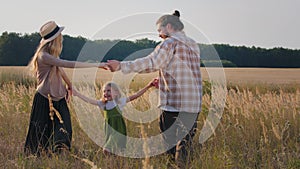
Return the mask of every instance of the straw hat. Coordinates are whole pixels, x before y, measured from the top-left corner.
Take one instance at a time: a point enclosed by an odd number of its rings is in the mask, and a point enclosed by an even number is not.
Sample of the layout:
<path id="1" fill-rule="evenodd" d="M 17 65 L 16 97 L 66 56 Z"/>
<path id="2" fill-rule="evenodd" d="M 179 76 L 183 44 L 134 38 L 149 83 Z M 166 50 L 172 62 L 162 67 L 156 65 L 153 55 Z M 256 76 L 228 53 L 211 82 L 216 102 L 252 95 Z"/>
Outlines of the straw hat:
<path id="1" fill-rule="evenodd" d="M 54 21 L 50 21 L 46 23 L 40 28 L 40 34 L 42 38 L 41 43 L 46 43 L 51 41 L 55 39 L 64 29 L 64 27 L 59 27 Z"/>

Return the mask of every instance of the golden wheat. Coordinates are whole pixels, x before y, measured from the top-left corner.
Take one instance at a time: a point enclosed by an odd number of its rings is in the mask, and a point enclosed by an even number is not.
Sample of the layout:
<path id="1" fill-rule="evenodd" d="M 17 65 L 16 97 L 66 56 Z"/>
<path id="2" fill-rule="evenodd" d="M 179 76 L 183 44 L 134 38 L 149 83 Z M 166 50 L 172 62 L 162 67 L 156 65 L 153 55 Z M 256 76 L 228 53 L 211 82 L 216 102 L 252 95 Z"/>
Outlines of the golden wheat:
<path id="1" fill-rule="evenodd" d="M 283 86 L 275 87 L 272 85 L 260 84 L 253 88 L 243 87 L 239 85 L 229 86 L 226 101 L 226 105 L 220 123 L 214 131 L 215 134 L 202 144 L 198 143 L 199 132 L 197 132 L 194 141 L 194 154 L 188 168 L 300 168 L 300 93 L 299 88 L 294 85 L 282 87 Z M 88 168 L 92 167 L 96 168 L 141 168 L 145 167 L 162 168 L 167 168 L 168 158 L 162 155 L 143 159 L 134 159 L 126 157 L 103 156 L 101 149 L 90 137 L 85 131 L 83 124 L 89 124 L 91 132 L 97 135 L 103 125 L 92 121 L 96 118 L 99 118 L 99 110 L 90 108 L 83 104 L 77 105 L 81 111 L 79 115 L 72 104 L 69 105 L 72 117 L 73 138 L 72 139 L 72 149 L 69 154 L 55 155 L 51 158 L 47 157 L 36 158 L 23 156 L 23 146 L 29 122 L 30 111 L 33 97 L 35 92 L 35 84 L 30 81 L 19 80 L 23 83 L 16 83 L 12 81 L 1 83 L 0 92 L 0 168 Z M 147 137 L 159 134 L 158 124 L 157 120 L 148 125 L 151 127 L 143 128 L 136 128 L 137 124 L 127 121 L 129 134 L 130 136 L 139 137 Z M 200 132 L 205 121 L 211 102 L 211 96 L 207 92 L 203 97 L 203 105 L 202 112 L 199 117 L 198 128 Z M 79 89 L 96 98 L 101 98 L 101 80 L 99 84 L 90 86 L 84 85 L 77 86 Z M 144 111 L 149 108 L 148 93 L 132 104 L 139 110 Z M 136 91 L 146 83 L 138 80 L 134 80 L 131 86 L 132 92 Z M 152 151 L 151 147 L 146 146 L 143 148 L 146 155 L 148 150 Z M 74 105 L 79 102 L 74 99 Z M 95 96 L 90 94 L 95 92 Z"/>

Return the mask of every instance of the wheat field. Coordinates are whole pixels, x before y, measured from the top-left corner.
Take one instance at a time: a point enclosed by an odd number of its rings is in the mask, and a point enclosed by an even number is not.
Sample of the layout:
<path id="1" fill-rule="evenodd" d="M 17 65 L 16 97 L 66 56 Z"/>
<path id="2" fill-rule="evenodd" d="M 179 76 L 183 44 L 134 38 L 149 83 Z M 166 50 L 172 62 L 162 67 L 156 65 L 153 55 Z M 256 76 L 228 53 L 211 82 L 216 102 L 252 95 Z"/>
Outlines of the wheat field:
<path id="1" fill-rule="evenodd" d="M 199 169 L 216 168 L 266 168 L 288 168 L 293 169 L 300 168 L 300 69 L 256 69 L 252 68 L 236 69 L 225 69 L 227 85 L 227 91 L 225 107 L 221 120 L 211 137 L 200 145 L 198 140 L 201 129 L 205 122 L 211 103 L 210 86 L 208 75 L 203 69 L 204 89 L 202 111 L 198 119 L 198 131 L 193 141 L 194 145 L 194 152 L 186 167 Z M 144 158 L 133 158 L 117 156 L 104 156 L 102 150 L 85 132 L 76 114 L 73 102 L 69 104 L 71 113 L 73 132 L 72 147 L 71 151 L 60 154 L 54 154 L 50 157 L 46 156 L 37 157 L 23 155 L 23 148 L 28 127 L 32 101 L 35 91 L 35 80 L 29 76 L 25 67 L 0 67 L 0 121 L 0 168 L 100 168 L 104 169 L 125 168 L 131 169 L 150 168 L 177 168 L 175 163 L 169 160 L 168 156 L 160 155 Z M 127 127 L 130 135 L 143 138 L 159 133 L 157 120 L 143 125 L 126 121 Z M 131 81 L 129 94 L 136 91 L 158 74 L 153 73 L 135 76 Z M 99 70 L 96 75 L 96 97 L 99 98 L 101 94 L 100 89 L 104 81 L 112 79 L 113 74 L 103 70 Z M 151 90 L 133 102 L 133 107 L 145 112 L 149 107 L 149 97 Z M 74 73 L 69 68 L 68 75 L 72 78 Z M 152 148 L 145 145 L 144 152 Z M 86 91 L 85 86 L 81 86 L 81 90 Z"/>

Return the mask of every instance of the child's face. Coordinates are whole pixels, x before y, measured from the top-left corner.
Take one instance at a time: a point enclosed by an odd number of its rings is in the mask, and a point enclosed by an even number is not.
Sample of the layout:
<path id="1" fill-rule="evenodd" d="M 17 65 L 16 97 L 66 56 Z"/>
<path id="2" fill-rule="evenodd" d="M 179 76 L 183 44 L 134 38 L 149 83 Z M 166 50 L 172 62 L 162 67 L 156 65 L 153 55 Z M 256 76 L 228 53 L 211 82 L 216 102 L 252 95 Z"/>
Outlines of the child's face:
<path id="1" fill-rule="evenodd" d="M 103 93 L 105 100 L 110 101 L 114 100 L 118 95 L 117 91 L 113 90 L 110 86 L 106 86 L 104 89 Z"/>

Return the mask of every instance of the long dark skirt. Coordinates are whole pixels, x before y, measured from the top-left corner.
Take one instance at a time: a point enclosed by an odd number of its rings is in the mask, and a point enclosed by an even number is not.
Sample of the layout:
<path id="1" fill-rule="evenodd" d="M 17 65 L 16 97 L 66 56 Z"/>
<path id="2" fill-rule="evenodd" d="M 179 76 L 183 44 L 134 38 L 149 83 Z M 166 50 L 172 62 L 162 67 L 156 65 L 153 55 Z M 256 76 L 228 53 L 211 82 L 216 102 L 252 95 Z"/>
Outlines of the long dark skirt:
<path id="1" fill-rule="evenodd" d="M 33 102 L 30 119 L 30 122 L 25 144 L 24 150 L 27 155 L 32 154 L 40 155 L 43 152 L 50 152 L 48 151 L 56 152 L 65 149 L 70 150 L 71 145 L 72 133 L 70 113 L 65 98 L 58 101 L 52 101 L 54 107 L 60 114 L 64 123 L 62 125 L 56 115 L 54 115 L 54 121 L 51 120 L 49 114 L 49 103 L 48 98 L 46 98 L 37 92 L 36 93 Z"/>

